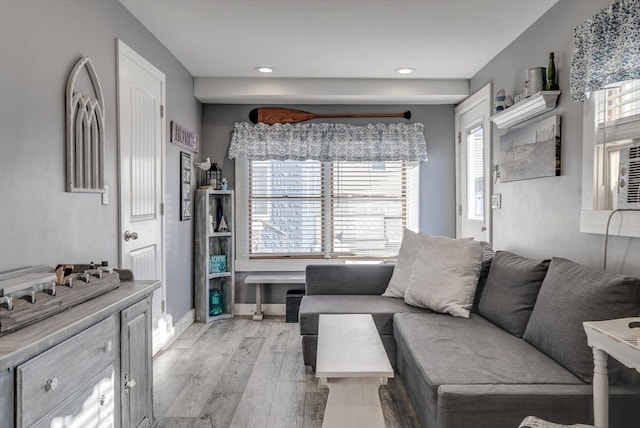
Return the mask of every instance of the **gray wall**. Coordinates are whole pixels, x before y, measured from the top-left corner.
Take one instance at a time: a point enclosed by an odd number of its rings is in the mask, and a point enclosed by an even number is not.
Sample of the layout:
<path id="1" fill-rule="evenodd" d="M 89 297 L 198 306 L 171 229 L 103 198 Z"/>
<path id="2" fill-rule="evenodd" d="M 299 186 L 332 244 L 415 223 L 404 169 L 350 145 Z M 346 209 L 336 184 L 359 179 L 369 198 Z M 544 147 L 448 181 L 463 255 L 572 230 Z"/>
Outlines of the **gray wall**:
<path id="1" fill-rule="evenodd" d="M 116 37 L 122 40 L 167 75 L 167 127 L 172 119 L 193 130 L 200 131 L 201 104 L 193 97 L 193 78 L 157 39 L 153 36 L 116 0 L 0 0 L 0 184 L 0 271 L 35 264 L 55 265 L 62 262 L 83 262 L 107 260 L 117 266 L 119 249 L 116 96 Z M 106 107 L 106 179 L 110 187 L 110 205 L 101 205 L 99 194 L 74 194 L 65 192 L 65 133 L 64 96 L 67 77 L 78 58 L 83 55 L 91 57 L 103 89 Z M 176 321 L 193 307 L 192 266 L 192 222 L 179 222 L 179 148 L 167 142 L 166 194 L 167 309 Z"/>
<path id="2" fill-rule="evenodd" d="M 420 175 L 420 230 L 428 233 L 455 237 L 455 182 L 454 107 L 450 105 L 373 106 L 353 105 L 287 105 L 282 107 L 294 108 L 316 113 L 389 112 L 399 112 L 410 110 L 412 114 L 411 122 L 419 122 L 424 124 L 429 160 L 421 164 Z M 260 106 L 250 105 L 235 105 L 205 104 L 203 108 L 202 135 L 202 156 L 208 156 L 222 164 L 223 174 L 229 181 L 229 188 L 233 189 L 235 180 L 235 161 L 228 159 L 228 148 L 235 122 L 248 122 L 249 111 Z M 236 278 L 236 303 L 255 302 L 255 295 L 253 289 L 247 290 L 241 285 L 246 273 L 237 273 Z M 297 287 L 274 286 L 265 290 L 264 303 L 283 303 L 286 289 Z M 333 119 L 334 121 L 358 125 L 370 123 L 372 119 L 363 118 Z M 397 123 L 398 119 L 373 119 L 381 123 Z"/>
<path id="3" fill-rule="evenodd" d="M 494 247 L 498 249 L 508 249 L 526 256 L 544 258 L 551 256 L 565 257 L 579 262 L 598 267 L 602 267 L 603 235 L 584 234 L 579 231 L 582 169 L 593 167 L 582 163 L 582 124 L 583 104 L 570 101 L 569 88 L 569 73 L 573 42 L 573 29 L 599 10 L 610 5 L 611 0 L 560 0 L 558 3 L 471 79 L 470 88 L 473 93 L 489 82 L 493 82 L 494 92 L 501 88 L 512 94 L 521 92 L 526 68 L 547 65 L 549 51 L 554 51 L 562 94 L 556 111 L 562 118 L 562 176 L 496 184 L 493 193 L 502 193 L 502 210 L 494 210 Z M 640 276 L 640 239 L 613 237 L 609 243 L 608 265 L 610 270 Z M 498 163 L 499 134 L 494 126 L 494 158 Z"/>

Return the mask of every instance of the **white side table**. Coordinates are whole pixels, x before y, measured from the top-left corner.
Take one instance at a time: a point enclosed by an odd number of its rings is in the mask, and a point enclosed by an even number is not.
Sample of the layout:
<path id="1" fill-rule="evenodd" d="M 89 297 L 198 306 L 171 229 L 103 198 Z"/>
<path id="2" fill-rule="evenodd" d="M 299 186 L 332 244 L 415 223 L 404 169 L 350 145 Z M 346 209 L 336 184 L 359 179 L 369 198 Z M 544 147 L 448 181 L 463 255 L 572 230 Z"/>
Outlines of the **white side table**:
<path id="1" fill-rule="evenodd" d="M 607 354 L 626 366 L 640 371 L 640 328 L 630 328 L 629 324 L 633 322 L 640 322 L 640 317 L 633 318 L 625 318 L 605 321 L 587 322 L 582 323 L 587 336 L 589 346 L 593 347 L 594 363 L 593 392 L 594 408 L 594 423 L 597 428 L 608 428 L 608 388 L 607 365 Z"/>

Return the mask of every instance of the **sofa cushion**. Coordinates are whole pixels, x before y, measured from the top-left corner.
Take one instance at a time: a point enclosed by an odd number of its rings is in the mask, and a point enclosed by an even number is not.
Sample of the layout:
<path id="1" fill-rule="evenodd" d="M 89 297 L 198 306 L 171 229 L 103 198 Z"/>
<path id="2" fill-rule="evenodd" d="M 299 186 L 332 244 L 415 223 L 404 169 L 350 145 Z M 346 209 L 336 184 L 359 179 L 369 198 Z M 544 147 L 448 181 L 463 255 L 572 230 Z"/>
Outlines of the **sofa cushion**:
<path id="1" fill-rule="evenodd" d="M 396 264 L 394 268 L 392 276 L 386 289 L 382 296 L 388 297 L 404 298 L 405 293 L 408 286 L 414 262 L 418 253 L 420 240 L 423 235 L 418 234 L 405 228 L 403 232 L 403 236 Z"/>
<path id="2" fill-rule="evenodd" d="M 420 239 L 420 248 L 412 269 L 409 285 L 405 294 L 405 302 L 411 305 L 430 309 L 439 312 L 445 312 L 458 317 L 468 317 L 473 301 L 481 267 L 483 248 L 482 242 L 467 239 L 453 239 L 445 237 L 427 235 L 424 239 Z"/>
<path id="3" fill-rule="evenodd" d="M 302 298 L 299 310 L 300 335 L 317 335 L 318 329 L 318 315 L 324 313 L 333 314 L 366 313 L 371 314 L 378 330 L 381 335 L 389 335 L 393 333 L 392 321 L 394 313 L 403 312 L 425 312 L 425 310 L 407 305 L 403 300 L 375 295 L 307 295 Z"/>
<path id="4" fill-rule="evenodd" d="M 524 333 L 532 311 L 541 285 L 547 272 L 550 260 L 543 261 L 528 259 L 507 251 L 498 251 L 494 257 L 483 293 L 478 306 L 478 313 L 489 320 L 518 337 L 522 337 Z"/>
<path id="5" fill-rule="evenodd" d="M 483 249 L 481 266 L 473 303 L 471 311 L 476 313 L 478 307 L 481 296 L 485 287 L 488 276 L 490 269 L 495 253 L 491 246 L 488 242 L 482 241 Z"/>
<path id="6" fill-rule="evenodd" d="M 395 315 L 393 320 L 394 336 L 398 345 L 398 351 L 403 350 L 405 359 L 412 359 L 435 392 L 440 385 L 495 384 L 582 384 L 581 380 L 565 369 L 544 353 L 525 341 L 516 337 L 476 314 L 471 314 L 469 319 L 448 316 L 432 313 L 400 313 Z"/>
<path id="7" fill-rule="evenodd" d="M 524 339 L 543 351 L 586 382 L 591 382 L 593 371 L 592 349 L 587 345 L 586 335 L 582 325 L 583 321 L 596 321 L 624 317 L 637 316 L 640 312 L 640 279 L 607 272 L 599 269 L 590 268 L 565 259 L 553 258 L 538 295 L 536 303 L 524 334 Z M 610 373 L 610 379 L 615 380 L 615 373 Z"/>

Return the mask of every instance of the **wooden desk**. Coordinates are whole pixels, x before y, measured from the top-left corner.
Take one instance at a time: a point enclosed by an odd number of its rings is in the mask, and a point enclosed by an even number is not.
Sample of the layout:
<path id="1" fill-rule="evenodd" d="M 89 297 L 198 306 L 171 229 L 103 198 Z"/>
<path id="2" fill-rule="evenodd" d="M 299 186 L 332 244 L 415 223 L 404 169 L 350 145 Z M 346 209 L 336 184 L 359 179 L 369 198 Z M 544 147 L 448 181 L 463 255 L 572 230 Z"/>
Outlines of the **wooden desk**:
<path id="1" fill-rule="evenodd" d="M 305 277 L 305 273 L 274 273 L 270 274 L 251 274 L 246 277 L 244 281 L 245 284 L 255 284 L 256 300 L 256 310 L 253 316 L 253 320 L 262 320 L 263 317 L 261 297 L 263 284 L 305 284 L 306 279 Z"/>
<path id="2" fill-rule="evenodd" d="M 323 427 L 352 427 L 356 426 L 385 428 L 385 424 L 378 392 L 379 386 L 386 383 L 388 378 L 392 378 L 394 373 L 371 315 L 367 314 L 319 314 L 316 377 L 330 389 L 323 421 Z"/>
<path id="3" fill-rule="evenodd" d="M 611 356 L 629 368 L 634 368 L 640 372 L 640 328 L 628 328 L 629 322 L 640 322 L 640 317 L 593 322 L 584 322 L 583 326 L 587 335 L 588 343 L 593 349 L 594 361 L 593 395 L 594 405 L 594 423 L 597 428 L 608 428 L 608 392 L 607 355 Z"/>

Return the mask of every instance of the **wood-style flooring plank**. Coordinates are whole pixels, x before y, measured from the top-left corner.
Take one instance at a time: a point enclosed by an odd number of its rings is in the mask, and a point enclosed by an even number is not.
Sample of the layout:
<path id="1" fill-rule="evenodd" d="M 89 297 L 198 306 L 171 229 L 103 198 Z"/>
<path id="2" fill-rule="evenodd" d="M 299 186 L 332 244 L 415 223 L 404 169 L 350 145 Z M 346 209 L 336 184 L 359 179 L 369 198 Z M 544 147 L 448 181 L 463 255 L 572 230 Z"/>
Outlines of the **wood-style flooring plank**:
<path id="1" fill-rule="evenodd" d="M 223 428 L 230 427 L 239 403 L 241 399 L 241 394 L 234 394 L 214 393 L 209 396 L 206 404 L 203 409 L 203 413 L 209 417 L 214 428 Z"/>
<path id="2" fill-rule="evenodd" d="M 205 417 L 201 418 L 158 418 L 157 428 L 214 428 L 212 422 L 209 417 Z"/>
<path id="3" fill-rule="evenodd" d="M 229 320 L 223 320 L 221 329 L 215 324 L 201 336 L 201 338 L 193 348 L 187 349 L 178 361 L 182 368 L 178 372 L 186 371 L 190 377 L 187 383 L 176 394 L 174 401 L 164 414 L 169 417 L 197 417 L 207 415 L 205 406 L 212 394 L 220 391 L 214 391 L 218 383 L 229 375 L 229 365 L 238 365 L 237 361 L 233 363 L 233 358 L 244 349 L 241 345 L 246 339 L 236 329 L 234 323 Z"/>
<path id="4" fill-rule="evenodd" d="M 273 400 L 273 396 L 275 392 L 288 339 L 288 333 L 283 323 L 269 323 L 270 328 L 266 334 L 263 345 L 257 357 L 252 371 L 232 422 L 231 427 L 267 427 L 266 423 L 270 413 Z"/>
<path id="5" fill-rule="evenodd" d="M 379 391 L 386 428 L 411 428 L 413 427 L 420 428 L 417 415 L 414 408 L 401 380 L 397 378 L 388 379 L 387 385 L 381 386 Z"/>
<path id="6" fill-rule="evenodd" d="M 284 323 L 283 317 L 267 317 L 261 322 L 237 317 L 231 320 L 222 320 L 209 324 L 193 324 L 166 350 L 154 358 L 154 407 L 159 428 L 219 428 L 234 427 L 321 428 L 329 389 L 320 385 L 311 368 L 303 366 L 301 342 L 298 323 Z M 395 377 L 379 389 L 386 427 L 420 427 L 418 419 L 401 379 Z"/>

